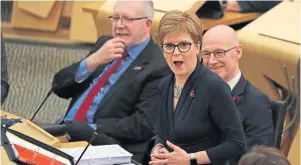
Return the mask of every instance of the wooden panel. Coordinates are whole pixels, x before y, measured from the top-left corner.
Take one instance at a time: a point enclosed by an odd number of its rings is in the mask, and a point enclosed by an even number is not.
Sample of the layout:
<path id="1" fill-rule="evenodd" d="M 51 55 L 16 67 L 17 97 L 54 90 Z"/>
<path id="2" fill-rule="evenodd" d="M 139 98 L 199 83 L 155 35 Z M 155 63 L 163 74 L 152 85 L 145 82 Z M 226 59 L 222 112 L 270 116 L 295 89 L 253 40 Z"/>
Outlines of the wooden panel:
<path id="1" fill-rule="evenodd" d="M 72 14 L 73 5 L 74 1 L 66 1 L 64 4 L 62 16 L 64 17 L 71 18 Z"/>
<path id="2" fill-rule="evenodd" d="M 247 13 L 229 12 L 225 12 L 223 17 L 220 19 L 201 19 L 201 21 L 203 25 L 205 30 L 209 29 L 217 25 L 222 24 L 229 25 L 233 25 L 245 22 L 251 21 L 259 17 L 262 14 L 256 13 Z"/>
<path id="3" fill-rule="evenodd" d="M 33 15 L 18 8 L 17 6 L 19 2 L 18 1 L 14 1 L 13 10 L 12 14 L 11 23 L 14 27 L 19 28 L 32 29 L 48 31 L 56 31 L 57 27 L 58 27 L 58 23 L 61 15 L 64 2 L 58 1 L 59 2 L 55 2 L 54 6 L 49 15 L 47 18 L 48 19 L 42 19 Z"/>
<path id="4" fill-rule="evenodd" d="M 289 77 L 293 76 L 296 77 L 296 70 L 297 64 L 300 54 L 300 45 L 298 44 L 261 35 L 260 34 L 261 30 L 267 26 L 266 18 L 275 19 L 280 25 L 283 20 L 273 16 L 275 12 L 278 13 L 285 13 L 289 10 L 291 11 L 294 5 L 299 4 L 298 2 L 283 2 L 272 9 L 251 23 L 246 26 L 238 32 L 239 38 L 244 48 L 243 53 L 242 59 L 240 60 L 240 64 L 242 71 L 245 75 L 255 86 L 259 88 L 271 97 L 277 98 L 272 91 L 272 88 L 270 88 L 266 78 L 262 75 L 265 75 L 273 80 L 285 88 L 288 88 L 284 74 L 283 65 L 287 66 Z M 281 6 L 283 3 L 287 3 L 291 5 L 287 10 L 283 10 Z M 291 23 L 294 23 L 295 25 L 300 24 L 300 19 L 291 19 Z M 284 33 L 283 35 L 296 32 L 282 30 L 277 33 Z M 256 64 L 256 67 L 253 65 Z"/>
<path id="5" fill-rule="evenodd" d="M 83 7 L 89 4 L 93 3 L 94 2 L 84 1 L 77 1 L 73 3 L 72 15 L 70 31 L 70 39 L 77 41 L 91 43 L 95 43 L 98 37 L 97 36 L 97 32 L 96 27 L 92 14 L 87 12 L 83 11 Z M 104 2 L 105 1 L 98 1 L 96 7 L 100 7 Z"/>
<path id="6" fill-rule="evenodd" d="M 290 149 L 289 153 L 287 158 L 289 159 L 292 165 L 296 165 L 300 164 L 300 128 L 299 128 L 295 136 Z"/>
<path id="7" fill-rule="evenodd" d="M 43 19 L 45 19 L 49 16 L 50 12 L 52 9 L 55 3 L 55 1 L 22 1 L 18 2 L 18 8 L 23 10 L 34 15 Z"/>
<path id="8" fill-rule="evenodd" d="M 292 20 L 300 20 L 300 4 L 292 5 L 292 3 L 283 3 L 279 6 L 277 6 L 278 10 L 281 10 L 285 12 L 279 12 L 276 10 L 272 10 L 269 14 L 269 15 L 263 17 L 265 24 L 267 26 L 262 26 L 259 33 L 260 34 L 270 37 L 295 43 L 300 44 L 300 22 L 292 22 Z M 289 33 L 280 33 L 285 31 Z"/>
<path id="9" fill-rule="evenodd" d="M 84 147 L 89 143 L 85 141 L 79 141 L 77 142 L 73 142 L 65 143 L 61 143 L 60 149 L 61 148 L 71 148 L 80 147 Z"/>
<path id="10" fill-rule="evenodd" d="M 32 40 L 42 42 L 62 43 L 66 44 L 73 43 L 75 42 L 71 40 L 69 38 L 69 30 L 67 29 L 59 29 L 55 32 L 43 31 L 36 30 L 20 29 L 12 28 L 14 27 L 10 24 L 6 23 L 2 23 L 1 28 L 3 35 L 4 38 L 17 39 L 28 40 Z"/>
<path id="11" fill-rule="evenodd" d="M 283 69 L 283 65 L 287 65 L 288 76 L 289 78 L 293 77 L 297 77 L 297 66 L 300 55 L 300 45 L 296 42 L 292 42 L 287 39 L 280 38 L 280 36 L 290 36 L 291 34 L 297 34 L 298 32 L 292 30 L 301 30 L 287 26 L 288 29 L 283 29 L 286 25 L 280 28 L 278 27 L 272 27 L 276 29 L 273 33 L 283 33 L 274 38 L 267 35 L 262 35 L 262 30 L 266 28 L 271 28 L 269 24 L 272 21 L 276 21 L 278 24 L 273 26 L 281 26 L 286 23 L 288 18 L 290 22 L 290 26 L 299 26 L 301 20 L 297 17 L 285 17 L 291 12 L 297 15 L 300 9 L 296 10 L 295 6 L 299 6 L 300 2 L 283 2 L 278 5 L 267 12 L 257 19 L 246 26 L 238 32 L 239 39 L 243 47 L 243 55 L 240 64 L 241 70 L 249 81 L 255 86 L 263 91 L 270 97 L 275 99 L 279 99 L 279 94 L 275 92 L 275 87 L 268 80 L 272 80 L 284 88 L 288 89 L 284 71 Z M 299 147 L 300 141 L 298 141 L 300 132 L 296 133 L 299 129 L 299 119 L 297 119 L 296 124 L 284 134 L 282 140 L 281 151 L 285 156 L 289 154 L 289 160 L 295 164 L 300 164 L 300 149 Z M 291 118 L 287 117 L 286 120 L 287 123 L 291 122 Z M 282 13 L 285 18 L 279 18 L 279 13 Z"/>
<path id="12" fill-rule="evenodd" d="M 61 143 L 51 135 L 36 125 L 31 122 L 27 120 L 22 118 L 22 123 L 18 123 L 10 127 L 12 129 L 19 132 L 36 139 L 42 142 L 57 148 L 65 148 L 82 147 L 86 146 L 88 143 L 84 141 L 74 142 L 65 143 Z M 1 145 L 1 164 L 4 165 L 14 165 L 16 164 L 10 161 L 4 148 Z M 20 118 L 19 116 L 0 110 L 1 116 L 5 115 L 9 118 Z"/>
<path id="13" fill-rule="evenodd" d="M 203 6 L 206 1 L 205 0 L 201 1 L 199 0 L 191 0 L 187 1 L 181 0 L 181 1 L 163 0 L 165 1 L 159 0 L 153 0 L 154 5 L 154 9 L 158 11 L 165 12 L 172 11 L 170 10 L 175 10 L 186 11 L 186 10 L 190 11 L 194 13 Z"/>
<path id="14" fill-rule="evenodd" d="M 96 2 L 92 3 L 85 6 L 84 9 L 86 11 L 92 13 L 93 17 L 97 30 L 97 36 L 107 35 L 111 35 L 112 33 L 111 29 L 112 25 L 111 21 L 108 18 L 108 16 L 111 16 L 113 11 L 113 7 L 114 7 L 116 1 L 112 0 L 108 1 L 104 2 L 106 3 Z"/>
<path id="15" fill-rule="evenodd" d="M 35 138 L 35 139 L 44 143 L 55 147 L 59 147 L 60 145 L 60 143 L 58 139 L 57 139 L 53 136 L 30 121 L 22 118 L 22 123 L 18 123 L 10 127 L 10 129 L 14 130 L 31 137 Z M 20 118 L 20 117 L 4 111 L 1 111 L 1 116 L 6 115 L 7 115 L 8 118 Z"/>
<path id="16" fill-rule="evenodd" d="M 98 36 L 111 34 L 111 26 L 112 26 L 111 22 L 108 18 L 108 16 L 112 15 L 113 9 L 115 2 L 116 1 L 110 0 L 112 1 L 108 1 L 103 4 L 100 2 L 95 2 L 84 6 L 84 10 L 88 12 L 92 13 L 97 28 L 97 32 Z M 201 20 L 204 26 L 205 31 L 206 30 L 210 28 L 219 24 L 222 24 L 231 25 L 240 23 L 253 20 L 258 17 L 260 16 L 260 14 L 254 13 L 242 13 L 230 12 L 226 12 L 223 18 L 217 20 L 215 19 L 203 19 Z M 152 30 L 152 36 L 153 36 L 155 41 L 156 41 L 157 35 L 156 33 L 158 28 L 158 25 L 162 17 L 164 16 L 165 12 L 161 11 L 156 11 L 155 10 L 154 15 Z M 171 5 L 173 10 L 174 8 L 179 5 L 172 6 L 174 5 Z M 183 5 L 182 2 L 176 2 Z"/>

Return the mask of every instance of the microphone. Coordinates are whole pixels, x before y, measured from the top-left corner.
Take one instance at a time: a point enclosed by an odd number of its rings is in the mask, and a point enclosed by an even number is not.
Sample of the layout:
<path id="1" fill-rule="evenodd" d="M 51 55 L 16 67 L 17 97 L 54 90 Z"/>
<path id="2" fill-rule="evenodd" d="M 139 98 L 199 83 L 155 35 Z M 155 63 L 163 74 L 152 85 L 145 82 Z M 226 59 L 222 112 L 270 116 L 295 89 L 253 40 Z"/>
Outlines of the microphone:
<path id="1" fill-rule="evenodd" d="M 53 92 L 55 89 L 60 88 L 66 86 L 70 84 L 74 81 L 74 78 L 73 77 L 68 79 L 64 81 L 62 82 L 64 83 L 58 84 L 54 84 L 48 92 L 45 98 L 39 106 L 32 117 L 31 117 L 30 121 L 34 121 L 33 120 L 37 114 L 40 110 L 41 108 L 49 97 Z"/>
<path id="2" fill-rule="evenodd" d="M 48 92 L 46 96 L 43 101 L 37 109 L 34 114 L 30 120 L 31 121 L 32 121 L 40 110 L 41 108 L 49 97 L 53 92 L 53 88 L 54 90 L 57 86 L 55 83 L 50 90 Z"/>
<path id="3" fill-rule="evenodd" d="M 79 158 L 75 164 L 76 165 L 78 165 L 79 162 L 86 151 L 92 142 L 95 138 L 97 134 L 96 132 L 93 132 L 93 134 L 90 140 L 85 148 L 81 154 Z"/>

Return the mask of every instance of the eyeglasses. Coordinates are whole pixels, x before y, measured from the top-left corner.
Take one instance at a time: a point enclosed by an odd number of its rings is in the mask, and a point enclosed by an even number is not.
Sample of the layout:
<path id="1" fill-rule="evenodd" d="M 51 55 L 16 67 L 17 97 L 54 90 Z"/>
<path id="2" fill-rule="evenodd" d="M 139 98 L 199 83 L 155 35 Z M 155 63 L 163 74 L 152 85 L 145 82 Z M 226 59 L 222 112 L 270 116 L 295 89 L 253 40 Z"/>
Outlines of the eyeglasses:
<path id="1" fill-rule="evenodd" d="M 192 43 L 186 42 L 180 42 L 179 44 L 175 45 L 171 43 L 166 43 L 161 45 L 163 46 L 161 46 L 164 52 L 167 53 L 173 53 L 176 47 L 177 47 L 180 52 L 184 53 L 189 51 L 191 47 Z"/>
<path id="2" fill-rule="evenodd" d="M 134 21 L 137 20 L 147 19 L 149 17 L 143 17 L 133 18 L 129 18 L 123 17 L 125 18 L 118 16 L 111 16 L 107 17 L 114 23 L 117 23 L 120 19 L 122 23 L 125 24 L 129 24 Z"/>
<path id="3" fill-rule="evenodd" d="M 211 55 L 212 54 L 213 54 L 215 58 L 220 58 L 225 56 L 225 53 L 237 47 L 238 46 L 235 46 L 227 50 L 218 50 L 211 52 L 207 51 L 203 51 L 202 54 L 202 58 L 205 59 L 209 59 Z"/>

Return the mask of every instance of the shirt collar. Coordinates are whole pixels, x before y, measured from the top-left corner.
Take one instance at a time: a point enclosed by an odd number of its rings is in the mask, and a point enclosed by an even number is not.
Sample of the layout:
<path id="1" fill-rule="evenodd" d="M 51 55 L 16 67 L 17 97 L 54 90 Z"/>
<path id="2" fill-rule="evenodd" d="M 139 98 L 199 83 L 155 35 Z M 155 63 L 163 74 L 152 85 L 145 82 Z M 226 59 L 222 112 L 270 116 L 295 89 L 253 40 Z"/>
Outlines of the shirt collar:
<path id="1" fill-rule="evenodd" d="M 135 59 L 142 51 L 147 45 L 150 41 L 150 37 L 147 38 L 147 39 L 138 45 L 136 45 L 136 46 L 129 49 L 128 52 L 129 56 L 133 59 Z"/>
<path id="2" fill-rule="evenodd" d="M 239 72 L 233 79 L 227 82 L 227 83 L 230 87 L 232 91 L 233 89 L 238 82 L 241 76 L 241 72 Z"/>

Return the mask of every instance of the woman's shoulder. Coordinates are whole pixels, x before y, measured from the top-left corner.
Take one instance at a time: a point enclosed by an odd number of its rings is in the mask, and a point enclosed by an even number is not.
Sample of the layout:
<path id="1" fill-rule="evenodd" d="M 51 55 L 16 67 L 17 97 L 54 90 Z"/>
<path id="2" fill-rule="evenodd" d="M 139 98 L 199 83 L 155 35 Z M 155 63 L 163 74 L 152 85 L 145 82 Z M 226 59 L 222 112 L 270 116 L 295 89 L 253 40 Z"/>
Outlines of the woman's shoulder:
<path id="1" fill-rule="evenodd" d="M 172 74 L 171 72 L 170 74 L 169 74 L 161 79 L 159 86 L 159 90 L 161 90 L 167 87 L 171 80 L 173 75 Z"/>
<path id="2" fill-rule="evenodd" d="M 210 86 L 219 86 L 223 84 L 227 84 L 224 81 L 219 75 L 207 68 L 203 65 L 200 67 L 201 71 L 199 75 L 199 80 L 201 80 L 204 84 L 208 84 Z"/>

